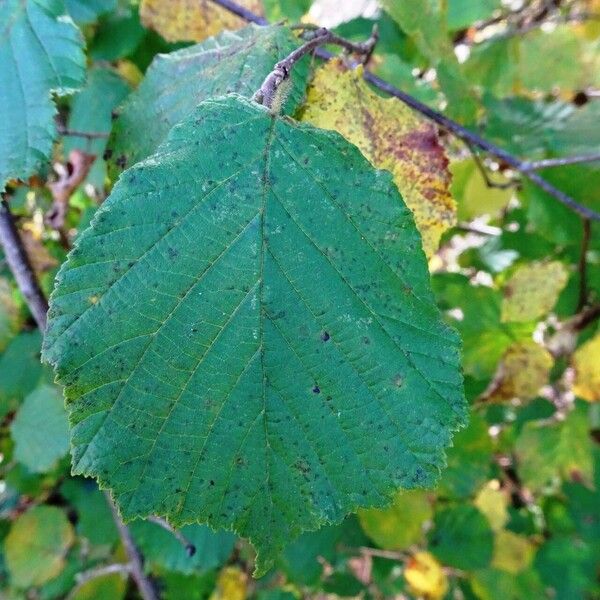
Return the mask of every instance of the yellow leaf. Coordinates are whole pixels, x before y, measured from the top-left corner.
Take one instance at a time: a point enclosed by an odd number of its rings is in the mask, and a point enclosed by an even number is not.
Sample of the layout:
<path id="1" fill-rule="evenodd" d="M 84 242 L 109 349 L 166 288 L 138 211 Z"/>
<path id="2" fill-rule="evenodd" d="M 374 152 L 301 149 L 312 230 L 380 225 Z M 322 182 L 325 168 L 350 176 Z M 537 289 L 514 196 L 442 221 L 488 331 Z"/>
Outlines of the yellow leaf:
<path id="1" fill-rule="evenodd" d="M 181 41 L 194 41 L 198 42 L 215 35 L 226 29 L 231 30 L 239 29 L 246 25 L 245 21 L 209 0 L 142 0 L 140 11 L 141 20 L 145 26 L 154 29 L 165 39 L 172 42 Z M 237 3 L 247 9 L 259 14 L 263 13 L 261 0 L 237 0 Z"/>
<path id="2" fill-rule="evenodd" d="M 492 566 L 498 569 L 514 574 L 518 573 L 526 569 L 532 561 L 535 550 L 535 546 L 526 538 L 510 531 L 500 531 L 495 535 L 494 552 Z"/>
<path id="3" fill-rule="evenodd" d="M 210 597 L 210 600 L 245 600 L 247 593 L 247 575 L 237 567 L 225 567 L 219 574 L 216 587 Z"/>
<path id="4" fill-rule="evenodd" d="M 398 492 L 395 501 L 390 507 L 382 509 L 365 509 L 358 512 L 361 527 L 370 538 L 381 548 L 391 550 L 402 550 L 413 544 L 421 541 L 423 537 L 423 524 L 432 517 L 433 511 L 426 492 L 421 490 Z"/>
<path id="5" fill-rule="evenodd" d="M 410 558 L 404 572 L 404 576 L 412 592 L 417 596 L 431 600 L 437 600 L 444 597 L 448 588 L 448 580 L 440 564 L 432 555 L 427 552 L 419 552 Z"/>
<path id="6" fill-rule="evenodd" d="M 336 130 L 357 146 L 375 167 L 389 170 L 408 207 L 412 210 L 416 224 L 422 236 L 425 253 L 430 257 L 437 250 L 441 234 L 456 223 L 456 205 L 449 192 L 450 179 L 447 157 L 437 137 L 436 128 L 398 101 L 381 98 L 371 91 L 363 81 L 361 69 L 349 70 L 338 60 L 328 63 L 317 71 L 307 94 L 307 102 L 301 119 L 322 128 Z"/>
<path id="7" fill-rule="evenodd" d="M 504 295 L 501 318 L 502 322 L 531 321 L 544 316 L 554 307 L 560 293 L 567 283 L 568 277 L 567 268 L 560 262 L 555 261 L 546 263 L 531 263 L 518 268 L 504 287 Z"/>
<path id="8" fill-rule="evenodd" d="M 581 398 L 591 402 L 600 402 L 600 333 L 593 338 L 584 343 L 575 353 L 573 357 L 573 366 L 575 370 L 575 380 L 573 388 L 574 393 Z"/>
<path id="9" fill-rule="evenodd" d="M 510 346 L 503 356 L 496 373 L 488 389 L 483 395 L 483 399 L 494 402 L 500 402 L 517 398 L 527 400 L 536 396 L 541 388 L 548 382 L 549 373 L 553 363 L 553 359 L 550 353 L 544 348 L 532 341 L 525 341 Z"/>
<path id="10" fill-rule="evenodd" d="M 475 499 L 474 504 L 487 518 L 493 530 L 496 531 L 502 529 L 509 519 L 508 510 L 508 504 L 509 500 L 506 493 L 500 489 L 497 479 L 487 483 L 480 491 Z"/>
<path id="11" fill-rule="evenodd" d="M 470 159 L 451 163 L 450 169 L 453 176 L 451 191 L 458 204 L 458 215 L 460 219 L 469 220 L 484 214 L 497 215 L 504 208 L 513 196 L 513 190 L 489 187 L 474 161 Z M 506 183 L 506 178 L 492 173 L 492 180 L 498 183 Z"/>

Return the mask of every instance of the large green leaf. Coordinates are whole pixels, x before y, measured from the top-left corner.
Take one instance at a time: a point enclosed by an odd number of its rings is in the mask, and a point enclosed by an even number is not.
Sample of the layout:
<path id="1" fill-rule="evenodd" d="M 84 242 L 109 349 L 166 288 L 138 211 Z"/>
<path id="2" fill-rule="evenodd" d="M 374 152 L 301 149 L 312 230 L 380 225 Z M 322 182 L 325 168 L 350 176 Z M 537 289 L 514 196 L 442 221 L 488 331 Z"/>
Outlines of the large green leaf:
<path id="1" fill-rule="evenodd" d="M 62 15 L 62 3 L 55 0 L 5 0 L 0 5 L 0 191 L 4 188 L 6 181 L 13 178 L 25 178 L 32 174 L 49 156 L 56 131 L 53 118 L 56 111 L 50 93 L 67 94 L 82 85 L 85 75 L 85 60 L 82 48 L 83 40 L 78 30 L 68 18 Z"/>
<path id="2" fill-rule="evenodd" d="M 172 127 L 190 114 L 200 101 L 231 92 L 250 97 L 259 87 L 276 62 L 286 56 L 299 45 L 291 30 L 280 26 L 260 27 L 251 25 L 237 32 L 227 31 L 202 43 L 168 54 L 157 56 L 137 91 L 131 94 L 113 128 L 108 154 L 109 166 L 115 166 L 117 172 L 149 156 L 167 136 Z M 304 60 L 295 69 L 290 92 L 285 105 L 286 112 L 293 113 L 303 99 L 308 71 L 308 65 Z"/>
<path id="3" fill-rule="evenodd" d="M 258 572 L 264 572 L 285 543 L 302 531 L 340 520 L 358 507 L 388 505 L 397 489 L 430 486 L 437 480 L 451 432 L 465 421 L 457 334 L 441 321 L 430 287 L 426 263 L 414 222 L 387 172 L 374 170 L 356 148 L 337 134 L 271 115 L 268 110 L 236 94 L 204 102 L 174 130 L 156 154 L 124 173 L 61 270 L 52 300 L 44 351 L 65 387 L 71 419 L 74 472 L 94 476 L 112 489 L 124 517 L 164 514 L 175 526 L 195 522 L 232 529 L 251 540 L 260 552 Z"/>

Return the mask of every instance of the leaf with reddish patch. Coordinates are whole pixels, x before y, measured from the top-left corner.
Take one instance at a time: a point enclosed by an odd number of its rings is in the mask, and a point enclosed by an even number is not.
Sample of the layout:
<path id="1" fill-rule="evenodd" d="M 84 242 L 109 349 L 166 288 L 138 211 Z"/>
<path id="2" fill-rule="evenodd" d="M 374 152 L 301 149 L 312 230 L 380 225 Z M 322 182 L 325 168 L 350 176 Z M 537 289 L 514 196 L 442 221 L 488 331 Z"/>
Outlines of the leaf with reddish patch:
<path id="1" fill-rule="evenodd" d="M 434 126 L 397 101 L 383 99 L 371 91 L 363 81 L 361 69 L 349 70 L 339 61 L 331 61 L 317 72 L 308 93 L 307 102 L 301 118 L 320 127 L 337 130 L 358 147 L 374 166 L 389 170 L 406 203 L 413 213 L 416 224 L 421 234 L 425 252 L 430 257 L 436 250 L 442 233 L 455 224 L 456 216 L 456 205 L 449 192 L 450 178 L 447 158 L 439 140 Z"/>

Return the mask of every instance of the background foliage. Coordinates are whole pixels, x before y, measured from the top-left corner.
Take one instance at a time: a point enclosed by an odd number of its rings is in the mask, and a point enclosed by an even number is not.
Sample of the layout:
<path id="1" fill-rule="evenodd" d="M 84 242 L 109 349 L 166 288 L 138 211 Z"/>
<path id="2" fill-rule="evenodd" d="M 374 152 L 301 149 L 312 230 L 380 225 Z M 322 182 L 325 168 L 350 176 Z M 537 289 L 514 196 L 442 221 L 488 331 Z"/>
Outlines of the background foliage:
<path id="1" fill-rule="evenodd" d="M 587 222 L 493 157 L 477 157 L 462 143 L 441 131 L 441 146 L 434 126 L 396 100 L 384 99 L 339 61 L 320 68 L 316 62 L 296 70 L 284 111 L 321 127 L 339 130 L 377 166 L 390 170 L 422 233 L 438 305 L 462 337 L 466 393 L 471 406 L 469 426 L 457 435 L 437 489 L 400 493 L 390 509 L 362 511 L 336 526 L 305 534 L 289 545 L 276 567 L 260 580 L 252 580 L 253 548 L 228 533 L 193 524 L 182 528 L 183 541 L 154 522 L 133 522 L 129 528 L 165 598 L 257 599 L 270 600 L 325 597 L 467 599 L 600 598 L 600 310 L 600 240 L 598 223 Z M 125 0 L 5 1 L 0 2 L 0 105 L 4 113 L 0 133 L 0 172 L 9 204 L 43 288 L 49 294 L 58 267 L 123 168 L 150 154 L 199 99 L 230 91 L 234 73 L 240 93 L 252 94 L 284 48 L 294 47 L 290 31 L 248 29 L 213 40 L 208 37 L 245 24 L 207 2 L 145 0 L 141 6 Z M 242 3 L 272 20 L 318 20 L 352 40 L 365 40 L 376 22 L 381 36 L 368 67 L 395 85 L 519 157 L 531 161 L 597 153 L 600 146 L 600 4 L 595 0 L 560 1 L 442 0 L 346 2 L 342 10 L 333 1 L 269 0 Z M 122 570 L 93 571 L 127 561 L 109 505 L 93 481 L 71 476 L 66 415 L 60 390 L 39 360 L 41 338 L 4 259 L 0 254 L 0 434 L 2 479 L 0 493 L 0 596 L 7 598 L 135 598 L 139 592 Z M 543 168 L 542 175 L 581 204 L 600 211 L 600 163 L 583 162 Z M 189 557 L 184 544 L 193 543 L 197 552 Z"/>

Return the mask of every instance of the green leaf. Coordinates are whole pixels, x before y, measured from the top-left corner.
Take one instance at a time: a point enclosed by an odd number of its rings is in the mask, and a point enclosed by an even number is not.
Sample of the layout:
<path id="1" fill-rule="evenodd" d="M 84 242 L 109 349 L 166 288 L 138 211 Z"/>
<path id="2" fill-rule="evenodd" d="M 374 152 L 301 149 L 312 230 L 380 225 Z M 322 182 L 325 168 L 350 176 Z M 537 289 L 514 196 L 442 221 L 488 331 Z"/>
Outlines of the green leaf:
<path id="1" fill-rule="evenodd" d="M 123 101 L 130 91 L 129 85 L 118 75 L 113 70 L 94 68 L 89 71 L 88 80 L 85 87 L 73 98 L 67 128 L 77 131 L 108 134 L 111 130 L 112 124 L 112 111 Z M 73 136 L 65 137 L 64 144 L 65 153 L 78 149 L 96 156 L 96 161 L 85 179 L 99 189 L 103 188 L 106 172 L 103 156 L 107 142 L 106 138 L 89 139 Z"/>
<path id="2" fill-rule="evenodd" d="M 476 595 L 481 600 L 494 600 L 546 598 L 547 596 L 544 584 L 536 571 L 530 570 L 518 574 L 508 573 L 497 569 L 489 568 L 475 572 L 470 580 Z"/>
<path id="3" fill-rule="evenodd" d="M 61 392 L 54 386 L 44 384 L 28 395 L 19 410 L 11 426 L 11 434 L 15 444 L 14 457 L 31 471 L 41 473 L 51 470 L 61 458 L 67 454 L 69 449 L 68 422 Z"/>
<path id="4" fill-rule="evenodd" d="M 481 569 L 490 564 L 493 553 L 493 533 L 489 523 L 482 513 L 471 505 L 463 504 L 440 510 L 435 514 L 434 527 L 429 536 L 430 543 L 429 547 L 431 552 L 444 564 L 460 569 L 467 570 Z"/>
<path id="5" fill-rule="evenodd" d="M 115 10 L 117 6 L 117 0 L 65 0 L 65 4 L 68 12 L 75 22 L 79 24 L 86 24 L 94 22 L 100 16 Z"/>
<path id="6" fill-rule="evenodd" d="M 553 479 L 561 478 L 582 481 L 591 486 L 593 479 L 593 467 L 592 442 L 589 436 L 589 426 L 586 403 L 580 402 L 563 422 L 547 425 L 543 422 L 527 422 L 516 441 L 514 450 L 518 460 L 518 472 L 525 485 L 536 491 L 551 483 Z"/>
<path id="7" fill-rule="evenodd" d="M 69 594 L 69 600 L 121 600 L 125 595 L 127 584 L 127 575 L 116 573 L 93 578 L 77 587 L 72 594 Z"/>
<path id="8" fill-rule="evenodd" d="M 228 532 L 214 532 L 208 527 L 200 525 L 188 525 L 181 528 L 181 533 L 196 549 L 194 556 L 190 557 L 181 542 L 172 534 L 159 525 L 151 522 L 136 521 L 129 526 L 147 562 L 169 570 L 177 571 L 186 574 L 213 569 L 222 566 L 232 553 L 236 537 Z"/>
<path id="9" fill-rule="evenodd" d="M 468 427 L 455 436 L 452 447 L 448 451 L 447 456 L 448 467 L 443 473 L 439 486 L 439 495 L 444 496 L 463 498 L 471 495 L 488 479 L 489 467 L 493 454 L 493 446 L 491 438 L 488 433 L 488 426 L 481 416 L 476 413 L 472 413 Z"/>
<path id="10" fill-rule="evenodd" d="M 338 521 L 357 508 L 388 505 L 397 488 L 431 487 L 438 477 L 451 432 L 464 423 L 465 412 L 456 333 L 443 323 L 434 302 L 418 232 L 388 173 L 374 170 L 358 150 L 337 134 L 271 115 L 266 109 L 236 94 L 201 103 L 188 119 L 175 128 L 159 152 L 122 175 L 110 198 L 104 203 L 62 268 L 52 300 L 44 352 L 65 387 L 70 414 L 74 473 L 94 476 L 112 489 L 125 518 L 162 514 L 175 526 L 195 522 L 232 530 L 252 540 L 259 552 L 258 573 L 264 573 L 284 545 L 303 531 Z"/>
<path id="11" fill-rule="evenodd" d="M 92 545 L 99 545 L 112 546 L 118 539 L 118 532 L 115 525 L 111 510 L 104 496 L 93 481 L 76 478 L 70 478 L 63 483 L 60 489 L 61 495 L 67 499 L 77 512 L 77 521 L 76 526 L 78 535 L 87 539 Z"/>
<path id="12" fill-rule="evenodd" d="M 475 2 L 472 0 L 448 0 L 448 27 L 452 30 L 457 30 L 465 28 L 478 21 L 490 18 L 496 9 L 500 8 L 501 0 L 479 0 Z"/>
<path id="13" fill-rule="evenodd" d="M 276 62 L 286 56 L 299 45 L 291 30 L 280 26 L 262 27 L 251 25 L 237 32 L 227 32 L 196 45 L 165 55 L 159 55 L 153 62 L 140 86 L 127 100 L 118 119 L 114 124 L 113 133 L 109 142 L 109 166 L 115 166 L 115 173 L 151 155 L 165 139 L 173 126 L 189 115 L 200 101 L 231 92 L 235 92 L 249 97 L 253 95 Z M 308 63 L 302 61 L 294 70 L 291 89 L 285 107 L 285 112 L 290 115 L 297 109 L 303 98 L 308 72 Z"/>
<path id="14" fill-rule="evenodd" d="M 74 541 L 74 535 L 72 527 L 65 515 L 60 509 L 50 506 L 39 506 L 31 509 L 17 518 L 13 523 L 9 533 L 4 542 L 5 558 L 12 584 L 18 588 L 40 585 L 57 576 L 65 566 L 65 554 Z"/>
<path id="15" fill-rule="evenodd" d="M 556 536 L 541 547 L 536 556 L 535 565 L 546 586 L 550 588 L 554 597 L 560 599 L 570 599 L 592 597 L 586 593 L 597 587 L 597 579 L 595 575 L 597 568 L 597 558 L 588 544 L 576 538 L 571 538 L 564 536 Z"/>
<path id="16" fill-rule="evenodd" d="M 56 132 L 54 117 L 56 110 L 51 99 L 51 93 L 61 95 L 71 92 L 83 84 L 85 76 L 85 60 L 82 47 L 83 41 L 79 31 L 67 17 L 62 16 L 61 3 L 54 0 L 6 0 L 0 4 L 0 22 L 3 28 L 0 42 L 0 102 L 0 192 L 9 179 L 24 179 L 36 171 L 49 157 Z"/>
<path id="17" fill-rule="evenodd" d="M 10 411 L 15 409 L 25 397 L 29 393 L 38 385 L 43 375 L 44 370 L 40 362 L 40 353 L 41 337 L 38 331 L 23 333 L 13 338 L 0 357 L 0 380 L 2 384 L 0 388 L 0 416 L 4 416 Z"/>

